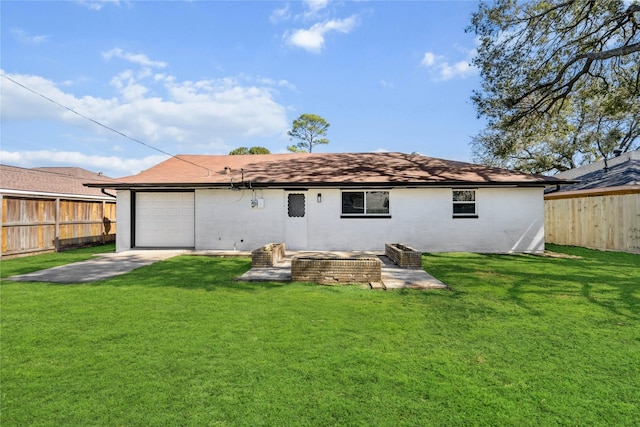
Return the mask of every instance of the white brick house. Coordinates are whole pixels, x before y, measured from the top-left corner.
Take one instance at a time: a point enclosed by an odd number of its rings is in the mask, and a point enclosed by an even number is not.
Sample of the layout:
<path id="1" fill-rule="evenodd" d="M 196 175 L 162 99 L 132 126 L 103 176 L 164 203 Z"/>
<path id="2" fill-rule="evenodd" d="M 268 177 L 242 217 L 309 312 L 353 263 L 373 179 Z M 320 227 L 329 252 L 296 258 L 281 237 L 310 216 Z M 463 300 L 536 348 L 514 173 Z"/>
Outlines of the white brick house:
<path id="1" fill-rule="evenodd" d="M 199 250 L 251 250 L 270 242 L 284 242 L 291 250 L 383 250 L 385 242 L 400 242 L 425 252 L 461 251 L 484 252 L 539 252 L 544 250 L 544 187 L 564 182 L 555 178 L 427 157 L 414 154 L 386 153 L 301 154 L 289 154 L 229 156 L 183 155 L 172 158 L 137 175 L 119 179 L 117 184 L 109 183 L 117 192 L 117 252 L 135 248 L 184 247 Z"/>

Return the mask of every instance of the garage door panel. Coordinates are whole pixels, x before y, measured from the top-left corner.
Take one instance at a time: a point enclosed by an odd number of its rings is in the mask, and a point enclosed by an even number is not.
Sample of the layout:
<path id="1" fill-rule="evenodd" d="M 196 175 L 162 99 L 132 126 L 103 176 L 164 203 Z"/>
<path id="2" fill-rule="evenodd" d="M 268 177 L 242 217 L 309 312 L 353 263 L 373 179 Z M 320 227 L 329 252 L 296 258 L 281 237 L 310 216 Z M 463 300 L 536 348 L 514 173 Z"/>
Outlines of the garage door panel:
<path id="1" fill-rule="evenodd" d="M 136 204 L 136 247 L 195 247 L 195 203 L 194 193 L 169 193 L 137 193 Z"/>

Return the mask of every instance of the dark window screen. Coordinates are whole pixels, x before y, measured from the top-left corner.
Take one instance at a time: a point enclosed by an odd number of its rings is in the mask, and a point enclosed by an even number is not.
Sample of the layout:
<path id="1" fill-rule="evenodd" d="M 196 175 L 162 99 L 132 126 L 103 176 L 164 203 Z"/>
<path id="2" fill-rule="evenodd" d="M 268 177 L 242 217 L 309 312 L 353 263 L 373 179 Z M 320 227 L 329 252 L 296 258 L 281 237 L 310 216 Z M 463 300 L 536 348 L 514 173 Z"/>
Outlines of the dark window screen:
<path id="1" fill-rule="evenodd" d="M 305 194 L 288 194 L 288 217 L 305 217 Z"/>

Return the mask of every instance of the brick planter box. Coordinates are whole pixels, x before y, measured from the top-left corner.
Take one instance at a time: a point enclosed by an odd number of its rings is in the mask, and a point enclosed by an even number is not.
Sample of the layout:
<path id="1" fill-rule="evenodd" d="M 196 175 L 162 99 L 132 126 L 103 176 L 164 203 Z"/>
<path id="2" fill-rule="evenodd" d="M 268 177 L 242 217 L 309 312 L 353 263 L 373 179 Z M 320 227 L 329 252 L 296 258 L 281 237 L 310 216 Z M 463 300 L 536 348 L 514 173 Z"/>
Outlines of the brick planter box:
<path id="1" fill-rule="evenodd" d="M 251 252 L 252 258 L 252 267 L 257 268 L 264 268 L 273 267 L 284 259 L 285 255 L 285 243 L 270 243 Z"/>
<path id="2" fill-rule="evenodd" d="M 397 243 L 392 244 L 385 244 L 385 255 L 402 268 L 422 268 L 422 253 L 410 247 Z"/>
<path id="3" fill-rule="evenodd" d="M 381 282 L 381 261 L 376 257 L 361 257 L 351 258 L 316 256 L 301 256 L 292 258 L 291 275 L 292 281 L 309 281 L 324 284 L 349 284 Z"/>

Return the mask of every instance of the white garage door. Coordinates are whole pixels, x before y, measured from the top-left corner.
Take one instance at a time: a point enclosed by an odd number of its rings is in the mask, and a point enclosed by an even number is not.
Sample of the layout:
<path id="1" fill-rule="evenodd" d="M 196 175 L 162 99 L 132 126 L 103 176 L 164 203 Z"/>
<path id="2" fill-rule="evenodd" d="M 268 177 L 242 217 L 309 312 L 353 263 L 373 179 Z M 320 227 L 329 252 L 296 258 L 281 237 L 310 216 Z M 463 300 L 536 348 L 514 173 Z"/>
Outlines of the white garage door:
<path id="1" fill-rule="evenodd" d="M 149 193 L 136 193 L 135 247 L 195 247 L 195 223 L 194 192 L 149 192 Z"/>

